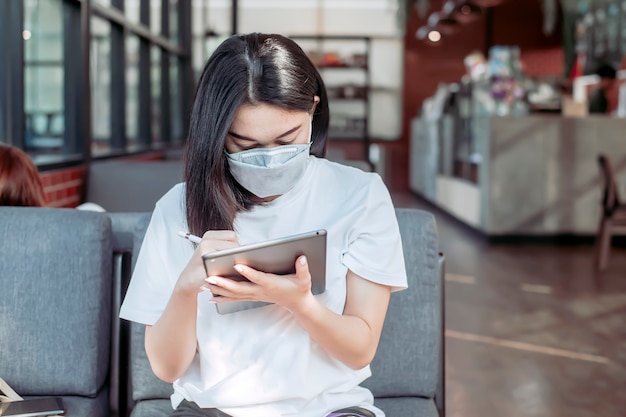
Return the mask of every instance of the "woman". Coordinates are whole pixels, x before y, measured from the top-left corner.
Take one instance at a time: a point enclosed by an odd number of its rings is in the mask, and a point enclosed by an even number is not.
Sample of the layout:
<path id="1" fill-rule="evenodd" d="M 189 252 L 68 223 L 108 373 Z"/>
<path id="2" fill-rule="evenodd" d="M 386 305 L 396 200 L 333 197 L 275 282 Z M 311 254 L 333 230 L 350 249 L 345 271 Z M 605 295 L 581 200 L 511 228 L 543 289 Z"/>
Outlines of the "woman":
<path id="1" fill-rule="evenodd" d="M 8 145 L 0 144 L 0 206 L 26 206 L 41 207 L 45 206 L 46 202 L 43 186 L 36 166 L 27 154 L 18 148 Z"/>
<path id="2" fill-rule="evenodd" d="M 163 380 L 174 383 L 172 402 L 175 416 L 280 416 L 321 417 L 349 407 L 342 415 L 384 416 L 372 403 L 372 394 L 358 385 L 370 375 L 369 365 L 376 351 L 391 291 L 407 287 L 398 226 L 388 191 L 378 175 L 323 160 L 329 121 L 325 88 L 320 75 L 305 54 L 292 40 L 278 35 L 252 34 L 228 38 L 210 57 L 199 80 L 185 152 L 185 183 L 175 186 L 156 204 L 120 315 L 146 325 L 145 348 L 154 373 Z M 313 297 L 306 256 L 295 261 L 296 274 L 278 277 L 238 265 L 240 272 L 251 282 L 236 282 L 223 277 L 207 277 L 200 255 L 205 253 L 319 229 L 327 229 L 326 292 Z M 271 305 L 224 315 L 217 314 L 214 304 L 239 300 L 265 301 Z M 197 247 L 176 236 L 180 229 L 203 237 Z"/>

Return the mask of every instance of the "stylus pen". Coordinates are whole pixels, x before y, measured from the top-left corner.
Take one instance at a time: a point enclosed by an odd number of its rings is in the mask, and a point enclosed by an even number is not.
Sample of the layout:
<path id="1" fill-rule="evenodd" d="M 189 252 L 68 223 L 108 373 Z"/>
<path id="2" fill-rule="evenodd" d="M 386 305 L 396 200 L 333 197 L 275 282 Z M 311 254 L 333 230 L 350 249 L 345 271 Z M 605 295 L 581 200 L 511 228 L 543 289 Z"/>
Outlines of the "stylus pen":
<path id="1" fill-rule="evenodd" d="M 202 238 L 187 232 L 181 231 L 180 232 L 179 230 L 178 235 L 196 244 L 198 244 L 201 242 Z"/>

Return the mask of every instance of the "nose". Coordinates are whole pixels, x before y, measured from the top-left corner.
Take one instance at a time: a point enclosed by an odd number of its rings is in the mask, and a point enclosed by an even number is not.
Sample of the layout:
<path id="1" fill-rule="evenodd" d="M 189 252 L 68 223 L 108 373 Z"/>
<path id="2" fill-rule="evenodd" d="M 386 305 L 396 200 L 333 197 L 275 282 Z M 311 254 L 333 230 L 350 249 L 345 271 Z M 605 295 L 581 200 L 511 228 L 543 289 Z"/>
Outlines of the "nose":
<path id="1" fill-rule="evenodd" d="M 267 149 L 276 148 L 281 146 L 285 146 L 280 144 L 274 143 L 268 143 L 270 144 L 266 144 L 259 147 Z"/>

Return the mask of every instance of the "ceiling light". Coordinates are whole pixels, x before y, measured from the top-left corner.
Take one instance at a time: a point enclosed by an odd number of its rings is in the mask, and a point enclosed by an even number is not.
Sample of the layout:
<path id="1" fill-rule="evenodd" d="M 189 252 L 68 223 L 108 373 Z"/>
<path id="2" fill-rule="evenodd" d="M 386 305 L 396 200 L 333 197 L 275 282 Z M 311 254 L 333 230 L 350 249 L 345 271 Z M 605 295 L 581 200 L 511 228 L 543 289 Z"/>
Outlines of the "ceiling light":
<path id="1" fill-rule="evenodd" d="M 428 40 L 434 43 L 437 43 L 441 41 L 442 40 L 442 36 L 440 32 L 436 30 L 431 30 L 428 34 L 427 36 Z"/>
<path id="2" fill-rule="evenodd" d="M 481 8 L 477 6 L 470 3 L 466 3 L 461 5 L 454 9 L 452 15 L 458 22 L 463 23 L 470 23 L 477 20 L 481 16 L 482 12 Z"/>

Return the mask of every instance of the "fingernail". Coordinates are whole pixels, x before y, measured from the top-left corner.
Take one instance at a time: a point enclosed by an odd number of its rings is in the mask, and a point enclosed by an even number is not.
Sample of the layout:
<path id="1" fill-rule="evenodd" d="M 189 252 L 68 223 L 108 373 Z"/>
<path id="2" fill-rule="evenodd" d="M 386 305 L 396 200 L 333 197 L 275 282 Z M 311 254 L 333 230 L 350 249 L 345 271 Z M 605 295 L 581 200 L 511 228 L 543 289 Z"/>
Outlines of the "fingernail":
<path id="1" fill-rule="evenodd" d="M 215 285 L 217 284 L 217 280 L 213 277 L 209 277 L 205 279 L 205 281 L 211 284 Z"/>
<path id="2" fill-rule="evenodd" d="M 307 261 L 305 256 L 302 256 L 300 259 L 300 263 L 301 265 L 305 265 Z"/>
<path id="3" fill-rule="evenodd" d="M 211 292 L 210 288 L 203 286 L 201 288 L 202 292 L 203 291 L 211 293 Z"/>
<path id="4" fill-rule="evenodd" d="M 243 269 L 244 269 L 242 265 L 235 265 L 234 267 L 237 271 L 241 273 L 242 271 L 243 273 Z"/>

